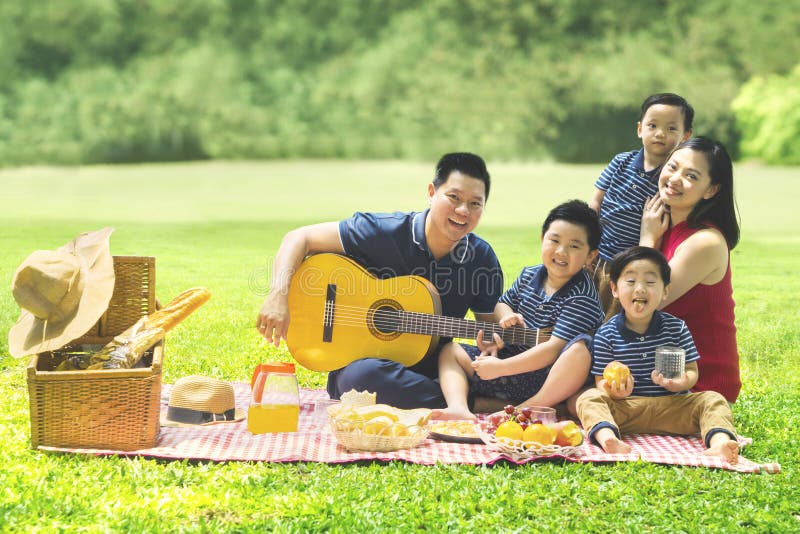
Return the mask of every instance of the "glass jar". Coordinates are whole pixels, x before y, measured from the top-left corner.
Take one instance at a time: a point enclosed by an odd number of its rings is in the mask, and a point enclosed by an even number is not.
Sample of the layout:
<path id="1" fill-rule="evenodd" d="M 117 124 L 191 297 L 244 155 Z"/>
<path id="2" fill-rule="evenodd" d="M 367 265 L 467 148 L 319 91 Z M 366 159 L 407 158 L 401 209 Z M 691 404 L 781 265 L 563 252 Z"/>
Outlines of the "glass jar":
<path id="1" fill-rule="evenodd" d="M 300 407 L 299 398 L 299 391 L 294 364 L 282 362 L 260 364 L 256 369 L 252 382 L 252 399 L 248 411 L 247 426 L 249 431 L 254 434 L 277 432 L 297 432 Z"/>

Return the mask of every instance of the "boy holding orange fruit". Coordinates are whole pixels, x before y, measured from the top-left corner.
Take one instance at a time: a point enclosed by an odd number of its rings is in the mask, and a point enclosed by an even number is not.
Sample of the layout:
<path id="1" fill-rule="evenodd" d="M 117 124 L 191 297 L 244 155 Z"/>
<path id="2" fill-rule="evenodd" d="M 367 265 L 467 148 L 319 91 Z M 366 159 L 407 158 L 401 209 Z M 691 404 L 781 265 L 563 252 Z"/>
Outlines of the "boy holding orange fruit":
<path id="1" fill-rule="evenodd" d="M 591 441 L 601 446 L 606 453 L 627 454 L 632 448 L 621 440 L 622 434 L 645 433 L 687 435 L 700 434 L 707 448 L 704 454 L 721 457 L 731 463 L 738 461 L 738 444 L 730 407 L 723 396 L 714 391 L 688 392 L 698 380 L 697 362 L 699 357 L 690 333 L 684 321 L 656 309 L 667 295 L 670 278 L 670 267 L 664 256 L 654 248 L 636 246 L 619 253 L 612 260 L 609 267 L 611 291 L 620 303 L 623 310 L 600 327 L 594 335 L 592 372 L 597 385 L 581 394 L 577 402 L 578 416 Z M 677 378 L 667 378 L 655 370 L 655 348 L 664 345 L 676 345 L 685 351 L 685 372 Z"/>

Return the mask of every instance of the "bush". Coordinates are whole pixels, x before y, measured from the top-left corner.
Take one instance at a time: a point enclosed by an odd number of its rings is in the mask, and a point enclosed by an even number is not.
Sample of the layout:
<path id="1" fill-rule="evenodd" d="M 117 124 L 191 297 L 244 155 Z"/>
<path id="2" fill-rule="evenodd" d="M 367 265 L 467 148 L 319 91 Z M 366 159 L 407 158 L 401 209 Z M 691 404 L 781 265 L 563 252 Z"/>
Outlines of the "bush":
<path id="1" fill-rule="evenodd" d="M 743 85 L 738 97 L 733 101 L 733 109 L 736 115 L 737 125 L 742 134 L 741 147 L 742 155 L 746 157 L 757 158 L 771 164 L 794 165 L 800 164 L 800 63 L 787 76 L 776 75 L 755 77 Z"/>

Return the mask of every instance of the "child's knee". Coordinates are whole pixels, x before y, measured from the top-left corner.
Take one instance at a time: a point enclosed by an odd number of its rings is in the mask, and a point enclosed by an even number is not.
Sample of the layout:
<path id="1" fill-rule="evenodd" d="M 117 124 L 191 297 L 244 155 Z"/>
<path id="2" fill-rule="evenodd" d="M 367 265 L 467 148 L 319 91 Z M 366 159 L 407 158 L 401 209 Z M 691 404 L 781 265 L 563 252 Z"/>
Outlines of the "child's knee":
<path id="1" fill-rule="evenodd" d="M 596 387 L 592 387 L 587 389 L 577 396 L 577 399 L 575 400 L 576 410 L 580 413 L 581 409 L 587 405 L 598 400 L 602 397 L 603 392 Z"/>
<path id="2" fill-rule="evenodd" d="M 438 356 L 440 363 L 442 360 L 455 361 L 458 357 L 459 353 L 464 353 L 464 351 L 460 344 L 453 342 L 451 342 L 444 345 L 440 351 Z"/>
<path id="3" fill-rule="evenodd" d="M 463 347 L 458 343 L 450 342 L 442 348 L 439 354 L 439 366 L 457 364 L 463 369 L 471 369 L 471 359 Z"/>
<path id="4" fill-rule="evenodd" d="M 587 334 L 576 337 L 562 351 L 558 359 L 569 359 L 572 365 L 579 364 L 589 366 L 591 365 L 592 359 L 591 353 L 589 347 L 592 338 Z"/>
<path id="5" fill-rule="evenodd" d="M 697 393 L 700 397 L 706 410 L 713 410 L 717 413 L 729 413 L 732 417 L 732 411 L 730 405 L 724 396 L 717 392 L 708 390 Z"/>

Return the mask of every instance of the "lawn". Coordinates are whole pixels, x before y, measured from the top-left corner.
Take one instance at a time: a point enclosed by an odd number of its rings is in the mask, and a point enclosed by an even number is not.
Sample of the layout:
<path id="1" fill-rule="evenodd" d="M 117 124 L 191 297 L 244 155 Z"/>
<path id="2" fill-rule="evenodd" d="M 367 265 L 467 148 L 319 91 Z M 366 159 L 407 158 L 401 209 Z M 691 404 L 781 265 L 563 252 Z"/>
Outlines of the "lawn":
<path id="1" fill-rule="evenodd" d="M 637 463 L 598 465 L 537 463 L 520 467 L 420 466 L 401 463 L 340 465 L 159 462 L 145 459 L 96 458 L 30 451 L 28 403 L 23 362 L 7 356 L 7 332 L 19 312 L 7 288 L 0 300 L 0 460 L 0 531 L 319 531 L 425 530 L 570 531 L 796 531 L 800 529 L 800 458 L 796 445 L 800 420 L 800 277 L 800 212 L 794 202 L 800 192 L 796 169 L 741 165 L 736 168 L 737 194 L 742 217 L 743 240 L 732 256 L 744 389 L 734 411 L 739 432 L 755 440 L 743 455 L 755 461 L 780 463 L 784 471 L 776 475 L 745 475 L 728 472 Z M 356 210 L 421 210 L 434 163 L 313 161 L 265 163 L 229 162 L 77 168 L 31 168 L 0 171 L 0 284 L 9 289 L 14 270 L 32 250 L 56 248 L 81 232 L 109 225 L 116 227 L 110 246 L 116 255 L 151 255 L 157 257 L 157 296 L 164 302 L 191 285 L 210 288 L 214 298 L 168 336 L 164 380 L 169 383 L 188 374 L 206 374 L 229 380 L 245 380 L 257 362 L 290 358 L 286 350 L 263 346 L 254 330 L 255 317 L 265 294 L 272 256 L 285 232 L 300 224 L 344 218 Z M 550 207 L 565 199 L 588 198 L 601 167 L 542 164 L 489 164 L 494 181 L 486 213 L 477 231 L 495 246 L 510 285 L 523 265 L 538 263 L 540 223 Z M 322 387 L 325 375 L 299 370 L 302 386 Z"/>

